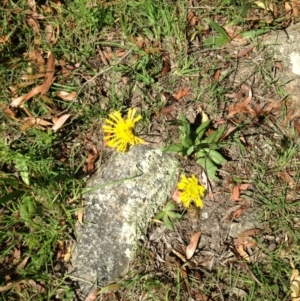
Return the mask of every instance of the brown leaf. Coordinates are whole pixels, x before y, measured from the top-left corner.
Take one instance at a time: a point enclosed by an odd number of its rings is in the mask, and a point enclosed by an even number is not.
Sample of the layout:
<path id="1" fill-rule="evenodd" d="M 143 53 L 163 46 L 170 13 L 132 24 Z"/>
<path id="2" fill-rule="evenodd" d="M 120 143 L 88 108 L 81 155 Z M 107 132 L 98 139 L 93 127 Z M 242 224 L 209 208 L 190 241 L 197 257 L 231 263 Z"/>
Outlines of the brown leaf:
<path id="1" fill-rule="evenodd" d="M 238 218 L 242 215 L 244 210 L 242 209 L 244 208 L 240 208 L 234 212 L 231 217 L 230 220 L 237 218 Z"/>
<path id="2" fill-rule="evenodd" d="M 237 126 L 230 126 L 226 132 L 222 137 L 221 140 L 225 140 L 223 139 L 225 138 L 231 134 L 232 132 L 236 130 Z"/>
<path id="3" fill-rule="evenodd" d="M 88 153 L 88 156 L 85 163 L 83 167 L 83 171 L 86 172 L 90 172 L 94 170 L 95 168 L 95 163 L 97 160 L 99 156 L 99 152 L 95 146 L 93 144 L 91 148 L 91 152 Z"/>
<path id="4" fill-rule="evenodd" d="M 26 122 L 23 125 L 20 130 L 23 131 L 24 131 L 28 128 L 35 125 L 46 126 L 52 126 L 53 124 L 47 121 L 40 118 L 34 117 L 28 117 L 30 118 L 26 118 Z"/>
<path id="5" fill-rule="evenodd" d="M 124 50 L 119 50 L 114 53 L 111 52 L 109 53 L 104 52 L 105 57 L 108 59 L 113 59 L 117 57 L 118 58 L 119 58 L 123 57 L 126 53 L 126 51 Z"/>
<path id="6" fill-rule="evenodd" d="M 84 301 L 94 301 L 98 296 L 99 291 L 97 288 L 96 290 L 92 292 L 86 297 Z"/>
<path id="7" fill-rule="evenodd" d="M 4 45 L 6 45 L 8 41 L 9 43 L 10 39 L 10 35 L 2 35 L 0 38 L 0 43 Z"/>
<path id="8" fill-rule="evenodd" d="M 49 42 L 51 42 L 53 37 L 54 31 L 52 24 L 47 24 L 45 28 L 46 36 L 46 40 Z"/>
<path id="9" fill-rule="evenodd" d="M 216 83 L 219 79 L 221 73 L 221 69 L 220 69 L 216 70 L 216 72 L 214 74 L 213 78 Z"/>
<path id="10" fill-rule="evenodd" d="M 43 95 L 47 93 L 49 89 L 52 84 L 52 80 L 54 75 L 55 63 L 55 59 L 54 54 L 50 51 L 48 54 L 48 58 L 46 68 L 45 78 L 43 86 L 42 85 L 41 95 Z"/>
<path id="11" fill-rule="evenodd" d="M 288 1 L 285 1 L 284 5 L 285 3 L 285 9 L 288 13 L 289 12 L 292 10 L 292 7 Z"/>
<path id="12" fill-rule="evenodd" d="M 71 246 L 68 246 L 67 249 L 67 251 L 64 256 L 64 262 L 68 262 L 70 260 L 72 252 L 72 250 Z"/>
<path id="13" fill-rule="evenodd" d="M 240 58 L 241 57 L 245 56 L 254 49 L 254 45 L 253 45 L 249 46 L 249 47 L 245 49 L 240 51 L 240 52 L 237 53 L 236 57 Z"/>
<path id="14" fill-rule="evenodd" d="M 171 67 L 170 59 L 169 55 L 165 54 L 163 57 L 163 68 L 160 75 L 163 76 L 170 71 Z"/>
<path id="15" fill-rule="evenodd" d="M 9 108 L 10 107 L 0 102 L 0 106 L 4 114 L 5 114 L 9 117 L 16 120 L 17 118 L 15 116 L 15 112 L 14 112 Z"/>
<path id="16" fill-rule="evenodd" d="M 234 116 L 238 113 L 240 112 L 244 112 L 247 107 L 249 108 L 248 105 L 250 102 L 252 98 L 252 92 L 250 88 L 249 91 L 249 96 L 243 101 L 237 104 L 232 108 L 229 111 L 228 118 L 230 118 Z"/>
<path id="17" fill-rule="evenodd" d="M 52 127 L 52 130 L 55 132 L 63 126 L 63 125 L 71 115 L 72 114 L 66 114 L 64 115 L 63 115 L 57 119 L 57 120 Z"/>
<path id="18" fill-rule="evenodd" d="M 30 16 L 27 20 L 28 24 L 31 26 L 32 26 L 33 29 L 36 34 L 40 35 L 39 26 L 38 22 L 33 18 L 31 17 Z"/>
<path id="19" fill-rule="evenodd" d="M 237 239 L 234 239 L 234 244 L 239 255 L 247 261 L 251 260 L 248 254 L 245 250 L 246 247 L 250 247 L 255 245 L 256 243 L 256 241 L 252 239 L 252 237 L 258 234 L 261 230 L 257 228 L 255 228 L 245 231 L 239 235 Z"/>
<path id="20" fill-rule="evenodd" d="M 193 11 L 189 10 L 188 12 L 187 21 L 188 19 L 188 24 L 192 26 L 193 28 L 199 21 L 199 20 Z"/>
<path id="21" fill-rule="evenodd" d="M 45 28 L 46 36 L 46 40 L 53 45 L 55 45 L 57 42 L 59 37 L 60 29 L 58 24 L 53 25 L 51 24 L 47 24 Z"/>
<path id="22" fill-rule="evenodd" d="M 26 282 L 32 287 L 36 289 L 38 293 L 42 294 L 45 293 L 46 290 L 45 289 L 43 286 L 35 282 L 35 281 L 31 279 Z"/>
<path id="23" fill-rule="evenodd" d="M 279 177 L 284 181 L 292 188 L 294 188 L 296 185 L 296 181 L 291 177 L 287 171 L 281 171 L 283 172 L 278 172 Z"/>
<path id="24" fill-rule="evenodd" d="M 284 71 L 283 70 L 282 62 L 280 61 L 276 61 L 275 64 L 276 68 L 280 71 Z"/>
<path id="25" fill-rule="evenodd" d="M 176 100 L 178 100 L 182 98 L 188 94 L 189 90 L 189 88 L 184 88 L 180 90 L 174 95 L 174 96 Z"/>
<path id="26" fill-rule="evenodd" d="M 181 202 L 180 197 L 180 191 L 177 189 L 176 189 L 172 196 L 172 198 L 174 201 L 175 202 L 178 204 L 182 203 Z"/>
<path id="27" fill-rule="evenodd" d="M 11 289 L 17 285 L 18 284 L 24 283 L 25 281 L 26 280 L 21 280 L 21 281 L 14 283 L 10 283 L 4 286 L 0 287 L 0 292 L 3 292 Z"/>
<path id="28" fill-rule="evenodd" d="M 296 0 L 290 0 L 290 1 L 292 5 L 292 7 L 294 19 L 298 19 L 299 17 L 299 2 Z"/>
<path id="29" fill-rule="evenodd" d="M 36 4 L 35 0 L 27 0 L 28 5 L 31 9 L 31 10 L 35 12 L 36 10 Z"/>
<path id="30" fill-rule="evenodd" d="M 77 219 L 80 225 L 83 225 L 84 207 L 84 200 L 82 200 L 82 207 L 78 209 L 80 210 L 77 211 Z"/>
<path id="31" fill-rule="evenodd" d="M 21 80 L 27 80 L 25 81 L 29 80 L 32 80 L 42 78 L 46 75 L 42 74 L 39 74 L 33 75 L 25 74 L 21 76 Z"/>
<path id="32" fill-rule="evenodd" d="M 56 94 L 56 96 L 60 97 L 61 99 L 70 101 L 75 100 L 73 99 L 77 96 L 77 92 L 73 91 L 75 92 L 69 92 L 71 93 L 64 91 L 58 91 Z"/>
<path id="33" fill-rule="evenodd" d="M 188 260 L 191 259 L 194 254 L 194 253 L 197 248 L 201 234 L 201 231 L 200 231 L 193 234 L 190 240 L 190 244 L 186 247 L 186 257 Z"/>
<path id="34" fill-rule="evenodd" d="M 20 106 L 21 103 L 26 101 L 38 94 L 42 91 L 43 85 L 43 84 L 34 88 L 28 93 L 17 98 L 13 99 L 13 100 L 10 105 L 13 107 L 17 107 Z"/>
<path id="35" fill-rule="evenodd" d="M 232 190 L 231 195 L 231 199 L 235 201 L 239 201 L 240 199 L 240 192 L 239 185 L 235 185 Z"/>
<path id="36" fill-rule="evenodd" d="M 13 254 L 14 262 L 14 264 L 16 259 L 20 259 L 21 255 L 21 250 L 17 248 L 15 248 Z"/>
<path id="37" fill-rule="evenodd" d="M 21 264 L 20 262 L 16 268 L 16 270 L 17 274 L 20 270 L 24 269 L 25 265 L 26 267 L 27 262 L 30 257 L 31 256 L 27 256 L 22 260 Z"/>
<path id="38" fill-rule="evenodd" d="M 231 99 L 235 99 L 233 98 L 239 99 L 243 98 L 243 94 L 240 92 L 232 92 L 234 93 L 226 94 L 225 95 L 225 96 Z"/>
<path id="39" fill-rule="evenodd" d="M 300 134 L 300 118 L 299 117 L 295 119 L 294 122 L 294 126 L 299 136 Z"/>
<path id="40" fill-rule="evenodd" d="M 160 113 L 164 115 L 166 115 L 177 110 L 177 108 L 176 104 L 173 104 L 169 106 L 166 106 L 162 108 Z"/>
<path id="41" fill-rule="evenodd" d="M 246 183 L 244 184 L 239 184 L 240 191 L 241 190 L 246 190 L 252 185 L 247 183 Z"/>

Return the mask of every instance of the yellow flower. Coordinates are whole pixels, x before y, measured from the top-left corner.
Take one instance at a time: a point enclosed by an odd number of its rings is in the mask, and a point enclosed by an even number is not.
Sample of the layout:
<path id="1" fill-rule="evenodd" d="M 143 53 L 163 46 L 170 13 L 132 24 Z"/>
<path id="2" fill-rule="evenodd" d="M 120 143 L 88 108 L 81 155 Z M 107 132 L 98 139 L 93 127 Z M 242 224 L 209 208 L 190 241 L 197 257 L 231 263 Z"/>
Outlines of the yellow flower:
<path id="1" fill-rule="evenodd" d="M 191 202 L 195 203 L 196 207 L 202 207 L 203 203 L 201 198 L 204 196 L 205 192 L 205 188 L 201 185 L 199 184 L 198 180 L 195 175 L 191 175 L 193 176 L 188 178 L 184 175 L 181 175 L 181 179 L 179 183 L 177 185 L 178 191 L 179 189 L 180 194 L 179 198 L 183 205 L 187 208 L 190 206 Z"/>
<path id="2" fill-rule="evenodd" d="M 134 132 L 134 127 L 137 122 L 142 118 L 141 115 L 134 117 L 136 113 L 136 109 L 134 108 L 128 110 L 128 114 L 127 119 L 123 119 L 119 111 L 115 111 L 109 114 L 109 118 L 105 120 L 105 124 L 103 125 L 103 129 L 106 135 L 105 135 L 104 139 L 109 147 L 115 148 L 119 151 L 124 152 L 128 149 L 129 145 L 141 144 L 145 141 L 142 139 L 137 137 Z"/>

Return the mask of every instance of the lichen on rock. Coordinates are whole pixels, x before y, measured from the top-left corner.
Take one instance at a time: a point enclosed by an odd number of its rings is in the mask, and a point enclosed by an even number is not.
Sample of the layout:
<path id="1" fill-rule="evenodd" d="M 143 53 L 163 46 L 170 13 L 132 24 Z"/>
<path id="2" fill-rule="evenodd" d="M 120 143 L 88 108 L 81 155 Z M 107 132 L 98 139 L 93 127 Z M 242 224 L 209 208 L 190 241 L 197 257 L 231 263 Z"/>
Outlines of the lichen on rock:
<path id="1" fill-rule="evenodd" d="M 107 163 L 105 167 L 99 169 L 93 177 L 88 181 L 87 186 L 90 191 L 84 195 L 85 203 L 84 222 L 83 226 L 78 225 L 76 230 L 77 242 L 73 252 L 72 261 L 73 268 L 72 275 L 83 280 L 77 282 L 85 295 L 96 285 L 102 286 L 117 280 L 126 273 L 130 262 L 134 257 L 138 242 L 142 237 L 159 206 L 163 205 L 171 193 L 176 184 L 178 173 L 178 162 L 173 157 L 158 150 L 152 149 L 148 146 L 135 146 L 126 153 L 116 153 Z"/>

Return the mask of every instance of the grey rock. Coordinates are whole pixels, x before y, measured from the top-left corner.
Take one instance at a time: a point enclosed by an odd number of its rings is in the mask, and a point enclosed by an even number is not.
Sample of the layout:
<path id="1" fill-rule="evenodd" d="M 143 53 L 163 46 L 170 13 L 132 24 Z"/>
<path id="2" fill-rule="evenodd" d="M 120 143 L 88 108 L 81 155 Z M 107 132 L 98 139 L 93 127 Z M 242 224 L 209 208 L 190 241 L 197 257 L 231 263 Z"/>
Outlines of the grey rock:
<path id="1" fill-rule="evenodd" d="M 259 47 L 255 48 L 251 54 L 251 59 L 241 58 L 238 63 L 236 70 L 229 77 L 233 87 L 239 86 L 244 83 L 251 87 L 254 97 L 261 96 L 266 99 L 276 99 L 278 92 L 274 89 L 269 89 L 269 83 L 266 79 L 262 71 L 261 70 L 265 68 L 269 72 L 268 76 L 272 76 L 272 79 L 277 80 L 282 87 L 292 100 L 296 107 L 300 105 L 300 50 L 299 46 L 300 42 L 300 23 L 298 23 L 280 31 L 274 31 L 264 36 L 260 37 Z M 275 69 L 275 61 L 280 62 L 283 70 Z"/>
<path id="2" fill-rule="evenodd" d="M 84 226 L 77 225 L 76 234 L 77 242 L 74 248 L 71 259 L 73 271 L 71 275 L 78 283 L 83 294 L 87 294 L 98 286 L 103 286 L 116 281 L 128 271 L 130 261 L 134 258 L 138 243 L 145 233 L 148 225 L 159 206 L 163 205 L 174 188 L 177 180 L 178 172 L 178 162 L 171 156 L 163 153 L 159 150 L 154 150 L 147 146 L 135 146 L 125 154 L 117 153 L 112 156 L 103 169 L 99 169 L 96 173 L 88 182 L 89 191 L 84 196 L 85 201 Z"/>
<path id="3" fill-rule="evenodd" d="M 272 51 L 274 60 L 280 61 L 282 65 L 283 71 L 278 73 L 279 79 L 282 84 L 284 84 L 284 88 L 288 94 L 290 94 L 296 104 L 300 105 L 300 50 L 299 46 L 300 42 L 300 25 L 299 23 L 289 27 L 285 30 L 275 32 L 268 36 L 264 37 L 263 43 L 267 48 L 268 51 Z"/>

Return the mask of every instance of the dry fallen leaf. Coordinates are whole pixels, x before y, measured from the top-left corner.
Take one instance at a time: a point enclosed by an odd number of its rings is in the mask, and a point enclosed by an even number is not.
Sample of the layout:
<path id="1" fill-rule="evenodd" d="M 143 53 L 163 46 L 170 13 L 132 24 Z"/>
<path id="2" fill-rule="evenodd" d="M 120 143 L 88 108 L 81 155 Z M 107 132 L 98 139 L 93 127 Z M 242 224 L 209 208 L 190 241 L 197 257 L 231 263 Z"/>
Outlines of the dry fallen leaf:
<path id="1" fill-rule="evenodd" d="M 189 90 L 189 88 L 184 88 L 180 90 L 174 95 L 174 97 L 177 101 L 178 100 L 182 98 L 188 94 Z"/>
<path id="2" fill-rule="evenodd" d="M 26 121 L 20 129 L 21 131 L 25 131 L 28 128 L 35 125 L 46 126 L 50 126 L 54 125 L 52 123 L 47 121 L 40 118 L 34 117 L 30 117 L 25 119 L 25 121 Z"/>
<path id="3" fill-rule="evenodd" d="M 71 93 L 64 91 L 58 91 L 56 94 L 56 96 L 60 97 L 61 99 L 70 101 L 75 100 L 73 99 L 77 96 L 77 92 L 73 91 L 75 92 L 69 92 Z"/>
<path id="4" fill-rule="evenodd" d="M 83 167 L 83 171 L 86 172 L 90 172 L 94 170 L 95 168 L 95 164 L 97 160 L 99 157 L 99 152 L 95 146 L 93 145 L 92 144 L 91 148 L 90 152 L 89 152 L 85 163 Z"/>
<path id="5" fill-rule="evenodd" d="M 213 79 L 216 83 L 219 79 L 221 74 L 221 69 L 217 69 L 213 76 Z"/>
<path id="6" fill-rule="evenodd" d="M 299 136 L 300 134 L 300 118 L 299 117 L 295 119 L 294 122 L 294 126 Z"/>
<path id="7" fill-rule="evenodd" d="M 46 68 L 45 78 L 44 83 L 41 90 L 41 95 L 43 95 L 47 93 L 49 89 L 52 84 L 53 77 L 54 75 L 55 63 L 55 59 L 54 54 L 50 51 L 48 54 L 48 58 Z"/>
<path id="8" fill-rule="evenodd" d="M 170 59 L 168 55 L 166 53 L 163 57 L 163 68 L 160 75 L 163 76 L 170 71 L 171 67 Z"/>
<path id="9" fill-rule="evenodd" d="M 249 89 L 249 96 L 243 101 L 235 105 L 229 109 L 228 119 L 236 115 L 237 113 L 242 112 L 250 112 L 251 114 L 255 114 L 254 112 L 248 105 L 250 102 L 252 98 L 252 91 L 253 90 Z"/>
<path id="10" fill-rule="evenodd" d="M 231 199 L 234 201 L 239 201 L 240 199 L 240 192 L 239 185 L 235 185 L 232 190 L 231 195 Z"/>
<path id="11" fill-rule="evenodd" d="M 296 0 L 290 0 L 290 1 L 292 5 L 292 7 L 294 19 L 298 19 L 299 17 L 299 2 Z"/>
<path id="12" fill-rule="evenodd" d="M 300 299 L 300 274 L 298 269 L 295 269 L 295 266 L 292 260 L 291 259 L 290 264 L 292 268 L 292 272 L 291 274 L 290 283 L 291 295 L 292 301 L 299 301 Z"/>
<path id="13" fill-rule="evenodd" d="M 93 301 L 97 298 L 99 291 L 97 288 L 96 290 L 90 293 L 85 299 L 85 301 Z"/>
<path id="14" fill-rule="evenodd" d="M 64 261 L 65 263 L 69 261 L 71 257 L 72 251 L 71 253 L 72 249 L 71 246 L 68 246 L 67 249 L 67 251 L 64 256 Z"/>
<path id="15" fill-rule="evenodd" d="M 42 91 L 43 85 L 43 84 L 34 88 L 29 92 L 26 94 L 14 99 L 13 100 L 10 105 L 13 107 L 17 107 L 20 106 L 21 103 L 26 101 L 38 94 Z"/>
<path id="16" fill-rule="evenodd" d="M 288 184 L 290 188 L 294 188 L 296 186 L 296 182 L 292 177 L 287 171 L 281 171 L 283 172 L 278 172 L 279 177 L 285 182 L 288 183 Z"/>
<path id="17" fill-rule="evenodd" d="M 178 204 L 182 203 L 181 202 L 180 197 L 180 191 L 177 189 L 176 189 L 173 194 L 171 198 Z"/>
<path id="18" fill-rule="evenodd" d="M 244 49 L 237 53 L 236 57 L 240 58 L 241 57 L 245 56 L 254 49 L 254 45 L 250 45 L 248 48 Z"/>
<path id="19" fill-rule="evenodd" d="M 22 260 L 21 264 L 20 262 L 16 268 L 16 270 L 17 274 L 20 270 L 24 269 L 25 265 L 26 267 L 27 262 L 30 257 L 31 256 L 27 256 Z"/>
<path id="20" fill-rule="evenodd" d="M 84 209 L 84 202 L 82 199 L 82 206 L 77 212 L 77 218 L 80 225 L 83 225 L 83 221 Z"/>
<path id="21" fill-rule="evenodd" d="M 194 254 L 194 253 L 197 248 L 201 234 L 201 231 L 195 233 L 191 236 L 190 243 L 186 248 L 186 257 L 188 260 L 191 259 Z"/>
<path id="22" fill-rule="evenodd" d="M 33 18 L 31 17 L 30 16 L 27 20 L 28 24 L 31 26 L 32 26 L 33 29 L 36 34 L 40 35 L 39 26 L 38 22 Z"/>
<path id="23" fill-rule="evenodd" d="M 55 132 L 62 127 L 67 120 L 71 115 L 72 114 L 65 114 L 58 118 L 52 127 L 52 130 Z"/>
<path id="24" fill-rule="evenodd" d="M 232 215 L 230 219 L 231 220 L 237 218 L 239 218 L 243 213 L 244 209 L 242 208 L 240 208 L 236 210 Z"/>
<path id="25" fill-rule="evenodd" d="M 35 13 L 36 9 L 36 4 L 35 0 L 27 0 L 27 2 L 32 11 L 34 11 Z"/>
<path id="26" fill-rule="evenodd" d="M 31 279 L 27 281 L 28 284 L 34 288 L 41 294 L 45 293 L 46 290 L 45 289 L 43 286 L 37 283 L 33 280 L 32 281 Z"/>
<path id="27" fill-rule="evenodd" d="M 245 231 L 238 236 L 238 238 L 234 239 L 234 244 L 236 248 L 237 251 L 241 257 L 247 261 L 251 260 L 248 254 L 245 250 L 246 247 L 251 247 L 255 245 L 257 243 L 256 242 L 252 237 L 258 234 L 261 230 L 257 228 L 255 228 Z"/>
<path id="28" fill-rule="evenodd" d="M 9 117 L 16 120 L 17 118 L 15 117 L 15 113 L 9 108 L 10 107 L 0 102 L 0 108 L 2 109 L 3 113 L 7 115 Z"/>

